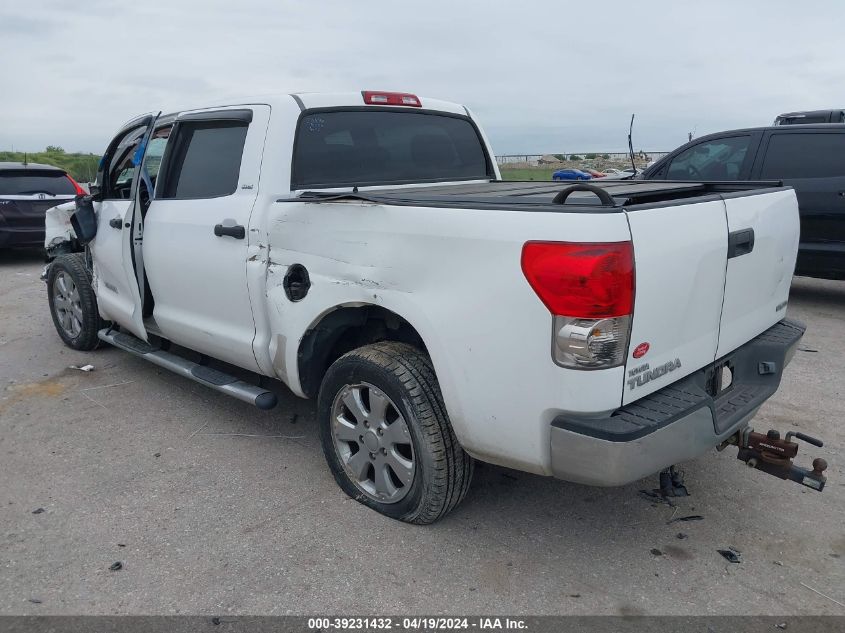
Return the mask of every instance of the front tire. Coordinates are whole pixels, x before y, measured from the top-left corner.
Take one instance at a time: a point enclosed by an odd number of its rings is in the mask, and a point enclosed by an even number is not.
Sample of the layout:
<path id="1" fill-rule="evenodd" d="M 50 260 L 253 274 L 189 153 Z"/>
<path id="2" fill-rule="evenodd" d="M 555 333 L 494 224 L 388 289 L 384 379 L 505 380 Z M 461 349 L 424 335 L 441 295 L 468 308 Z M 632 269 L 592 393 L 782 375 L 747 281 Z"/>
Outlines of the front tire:
<path id="1" fill-rule="evenodd" d="M 473 459 L 463 451 L 455 436 L 448 418 L 434 371 L 428 356 L 418 349 L 405 343 L 380 342 L 351 351 L 336 361 L 329 369 L 322 383 L 318 399 L 318 415 L 321 443 L 328 464 L 338 484 L 351 498 L 389 517 L 414 524 L 428 524 L 437 521 L 457 506 L 466 494 L 472 478 Z"/>
<path id="2" fill-rule="evenodd" d="M 51 315 L 58 334 L 67 346 L 77 350 L 88 351 L 95 349 L 99 342 L 97 333 L 103 323 L 99 315 L 96 297 L 91 282 L 91 275 L 85 264 L 84 253 L 74 253 L 58 256 L 50 266 L 47 279 L 48 297 Z"/>

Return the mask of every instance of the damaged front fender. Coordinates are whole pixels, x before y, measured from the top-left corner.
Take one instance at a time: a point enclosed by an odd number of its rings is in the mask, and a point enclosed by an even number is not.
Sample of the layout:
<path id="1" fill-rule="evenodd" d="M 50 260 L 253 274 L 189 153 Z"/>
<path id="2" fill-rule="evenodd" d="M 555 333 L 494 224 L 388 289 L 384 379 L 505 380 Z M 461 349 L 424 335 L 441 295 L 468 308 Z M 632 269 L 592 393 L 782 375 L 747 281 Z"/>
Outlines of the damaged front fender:
<path id="1" fill-rule="evenodd" d="M 59 255 L 67 253 L 82 251 L 71 223 L 71 217 L 76 209 L 75 200 L 51 208 L 46 211 L 45 218 L 45 240 L 44 244 L 48 259 L 52 260 Z"/>

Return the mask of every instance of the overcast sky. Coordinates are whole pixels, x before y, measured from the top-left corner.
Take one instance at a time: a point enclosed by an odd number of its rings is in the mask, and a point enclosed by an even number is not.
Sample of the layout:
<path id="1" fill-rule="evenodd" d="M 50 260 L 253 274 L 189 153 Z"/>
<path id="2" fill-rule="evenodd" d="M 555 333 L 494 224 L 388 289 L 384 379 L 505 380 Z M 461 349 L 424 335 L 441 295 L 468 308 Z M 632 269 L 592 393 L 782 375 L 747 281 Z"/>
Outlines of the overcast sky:
<path id="1" fill-rule="evenodd" d="M 80 151 L 101 152 L 122 122 L 140 112 L 194 105 L 222 97 L 273 92 L 396 90 L 465 103 L 479 116 L 498 154 L 624 150 L 630 113 L 636 112 L 635 143 L 638 150 L 669 150 L 686 141 L 689 130 L 699 135 L 735 127 L 769 125 L 776 114 L 788 110 L 845 107 L 843 50 L 845 3 L 834 1 L 810 4 L 776 1 L 718 2 L 582 0 L 578 2 L 395 0 L 224 0 L 129 1 L 0 0 L 0 39 L 4 46 L 0 69 L 0 149 L 41 150 L 49 143 Z"/>

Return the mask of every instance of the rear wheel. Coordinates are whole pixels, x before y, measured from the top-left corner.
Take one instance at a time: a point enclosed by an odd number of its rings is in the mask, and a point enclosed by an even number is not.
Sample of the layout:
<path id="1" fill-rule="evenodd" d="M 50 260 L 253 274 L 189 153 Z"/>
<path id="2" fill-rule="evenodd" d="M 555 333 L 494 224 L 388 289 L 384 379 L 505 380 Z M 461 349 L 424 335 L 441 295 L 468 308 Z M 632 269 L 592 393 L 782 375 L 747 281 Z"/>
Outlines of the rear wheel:
<path id="1" fill-rule="evenodd" d="M 453 509 L 466 496 L 473 470 L 473 460 L 460 446 L 450 424 L 431 362 L 421 350 L 405 343 L 381 342 L 351 351 L 336 361 L 329 369 L 322 384 L 318 400 L 318 414 L 322 447 L 331 470 L 340 487 L 351 497 L 389 517 L 412 523 L 425 524 L 434 522 Z"/>
<path id="2" fill-rule="evenodd" d="M 91 276 L 85 264 L 84 254 L 79 253 L 58 256 L 50 266 L 47 279 L 48 297 L 51 315 L 58 334 L 66 345 L 76 350 L 94 350 L 99 342 L 97 331 L 104 325 L 99 316 L 96 298 L 91 282 Z"/>

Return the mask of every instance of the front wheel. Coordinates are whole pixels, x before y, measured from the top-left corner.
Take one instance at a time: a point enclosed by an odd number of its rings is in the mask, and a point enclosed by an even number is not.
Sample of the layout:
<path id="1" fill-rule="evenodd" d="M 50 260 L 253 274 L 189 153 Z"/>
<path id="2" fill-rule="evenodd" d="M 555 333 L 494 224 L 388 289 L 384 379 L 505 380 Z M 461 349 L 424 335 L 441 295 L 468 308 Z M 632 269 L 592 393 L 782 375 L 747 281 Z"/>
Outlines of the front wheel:
<path id="1" fill-rule="evenodd" d="M 322 447 L 329 466 L 338 484 L 349 496 L 389 517 L 416 524 L 433 523 L 452 510 L 466 495 L 473 473 L 473 459 L 463 451 L 451 427 L 431 362 L 421 350 L 404 343 L 380 342 L 351 351 L 336 361 L 329 369 L 322 383 L 318 399 L 318 415 Z"/>
<path id="2" fill-rule="evenodd" d="M 85 264 L 84 254 L 79 253 L 58 256 L 50 266 L 47 278 L 48 298 L 51 315 L 58 334 L 66 345 L 74 349 L 86 351 L 95 349 L 99 342 L 97 333 L 102 324 L 98 311 L 96 298 L 91 282 L 91 276 Z"/>

